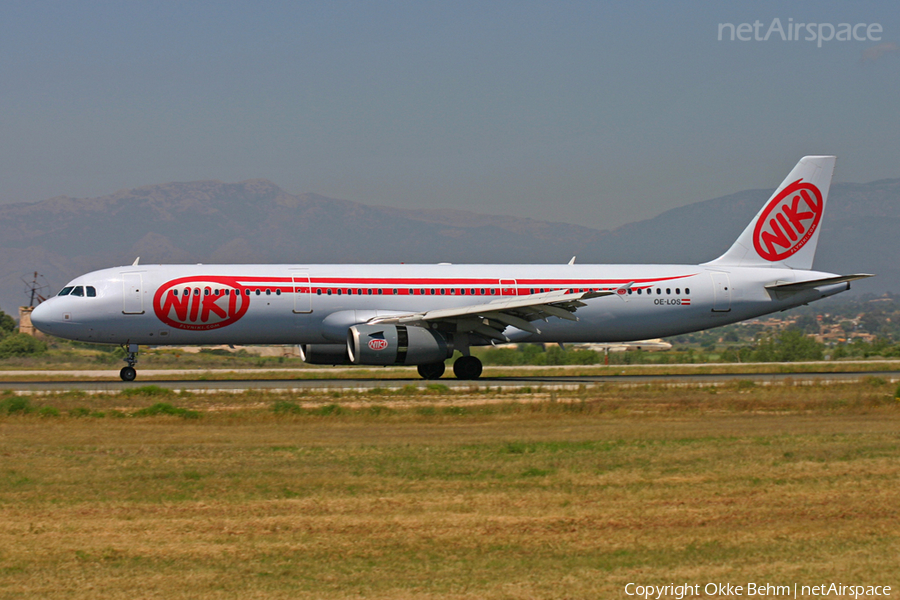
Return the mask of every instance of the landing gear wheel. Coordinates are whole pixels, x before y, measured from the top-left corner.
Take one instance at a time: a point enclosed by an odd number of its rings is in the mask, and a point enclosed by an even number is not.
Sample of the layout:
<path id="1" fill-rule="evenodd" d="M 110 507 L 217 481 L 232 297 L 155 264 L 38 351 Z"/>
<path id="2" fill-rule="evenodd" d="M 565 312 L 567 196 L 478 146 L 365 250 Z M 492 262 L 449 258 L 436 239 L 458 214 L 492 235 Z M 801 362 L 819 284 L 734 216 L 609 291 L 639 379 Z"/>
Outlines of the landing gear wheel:
<path id="1" fill-rule="evenodd" d="M 445 373 L 445 364 L 442 362 L 436 363 L 418 365 L 417 369 L 420 376 L 425 379 L 430 380 L 438 379 Z"/>
<path id="2" fill-rule="evenodd" d="M 125 366 L 120 371 L 120 376 L 123 381 L 134 381 L 136 377 L 136 370 L 130 366 Z"/>
<path id="3" fill-rule="evenodd" d="M 480 377 L 483 369 L 481 361 L 477 357 L 471 356 L 462 356 L 456 360 L 453 366 L 454 373 L 458 379 L 465 380 L 474 380 Z"/>

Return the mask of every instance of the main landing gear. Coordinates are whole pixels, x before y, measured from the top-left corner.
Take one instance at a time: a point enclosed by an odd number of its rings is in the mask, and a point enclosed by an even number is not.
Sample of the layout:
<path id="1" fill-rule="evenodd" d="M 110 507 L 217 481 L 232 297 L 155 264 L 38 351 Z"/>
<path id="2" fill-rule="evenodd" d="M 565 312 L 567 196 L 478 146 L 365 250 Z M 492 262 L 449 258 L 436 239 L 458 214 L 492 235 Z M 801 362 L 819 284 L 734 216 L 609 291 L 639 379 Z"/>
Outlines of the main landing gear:
<path id="1" fill-rule="evenodd" d="M 467 380 L 474 380 L 479 378 L 482 373 L 482 363 L 477 357 L 471 356 L 462 356 L 455 361 L 453 365 L 453 370 L 454 374 L 458 379 Z M 430 380 L 438 379 L 445 373 L 445 366 L 443 362 L 418 365 L 418 373 L 422 378 Z"/>
<path id="2" fill-rule="evenodd" d="M 445 364 L 442 362 L 438 363 L 434 363 L 418 365 L 417 369 L 420 376 L 425 379 L 430 380 L 438 379 L 445 373 Z"/>
<path id="3" fill-rule="evenodd" d="M 477 357 L 471 356 L 462 356 L 454 362 L 453 367 L 454 373 L 458 379 L 467 380 L 473 380 L 478 379 L 481 375 L 483 370 L 481 361 Z"/>
<path id="4" fill-rule="evenodd" d="M 136 376 L 136 371 L 134 366 L 137 362 L 138 346 L 137 344 L 128 344 L 126 347 L 127 356 L 124 360 L 128 365 L 120 370 L 120 378 L 124 381 L 130 382 L 135 380 Z"/>

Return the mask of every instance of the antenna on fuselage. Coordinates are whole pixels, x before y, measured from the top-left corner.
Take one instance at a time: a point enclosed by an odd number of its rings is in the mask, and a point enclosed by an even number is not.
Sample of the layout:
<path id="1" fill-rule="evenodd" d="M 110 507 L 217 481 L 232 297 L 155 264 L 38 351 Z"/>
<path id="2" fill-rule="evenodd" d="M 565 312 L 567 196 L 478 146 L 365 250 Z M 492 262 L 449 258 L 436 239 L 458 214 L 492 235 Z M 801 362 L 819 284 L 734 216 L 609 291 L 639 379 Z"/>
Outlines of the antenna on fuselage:
<path id="1" fill-rule="evenodd" d="M 132 264 L 132 266 L 138 266 L 139 264 L 140 257 L 138 256 Z"/>

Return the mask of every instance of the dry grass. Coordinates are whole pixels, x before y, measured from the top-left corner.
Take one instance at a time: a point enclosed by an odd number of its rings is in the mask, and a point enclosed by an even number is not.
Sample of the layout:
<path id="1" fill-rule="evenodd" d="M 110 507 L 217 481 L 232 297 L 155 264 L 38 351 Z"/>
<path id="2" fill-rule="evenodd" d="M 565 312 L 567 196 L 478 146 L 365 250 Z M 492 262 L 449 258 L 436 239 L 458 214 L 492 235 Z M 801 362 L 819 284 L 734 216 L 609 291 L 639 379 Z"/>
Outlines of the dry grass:
<path id="1" fill-rule="evenodd" d="M 291 397 L 257 392 L 235 395 L 60 395 L 31 400 L 60 410 L 60 418 L 18 413 L 0 418 L 0 598 L 622 598 L 624 584 L 723 581 L 818 582 L 831 580 L 896 586 L 900 507 L 900 408 L 892 388 L 875 379 L 858 385 L 758 387 L 745 383 L 717 389 L 615 388 L 553 392 L 406 391 Z M 161 400 L 200 412 L 199 420 L 174 416 L 111 418 L 111 409 L 127 415 Z M 292 402 L 306 409 L 278 416 L 270 409 L 275 402 Z M 66 416 L 80 407 L 104 418 Z"/>

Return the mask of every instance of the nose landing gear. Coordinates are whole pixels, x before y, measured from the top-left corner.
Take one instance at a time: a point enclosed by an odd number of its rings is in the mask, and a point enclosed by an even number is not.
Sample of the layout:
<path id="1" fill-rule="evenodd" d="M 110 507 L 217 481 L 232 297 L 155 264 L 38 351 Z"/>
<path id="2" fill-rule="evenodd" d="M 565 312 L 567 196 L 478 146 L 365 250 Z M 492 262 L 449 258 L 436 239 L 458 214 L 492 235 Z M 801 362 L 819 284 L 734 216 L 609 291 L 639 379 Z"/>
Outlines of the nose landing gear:
<path id="1" fill-rule="evenodd" d="M 120 370 L 120 378 L 124 381 L 134 381 L 136 377 L 136 371 L 134 366 L 137 362 L 138 346 L 137 344 L 128 344 L 126 348 L 127 355 L 124 360 L 128 365 Z"/>

